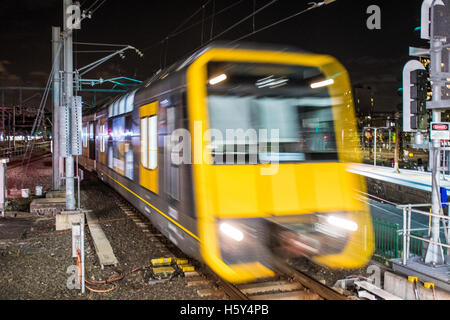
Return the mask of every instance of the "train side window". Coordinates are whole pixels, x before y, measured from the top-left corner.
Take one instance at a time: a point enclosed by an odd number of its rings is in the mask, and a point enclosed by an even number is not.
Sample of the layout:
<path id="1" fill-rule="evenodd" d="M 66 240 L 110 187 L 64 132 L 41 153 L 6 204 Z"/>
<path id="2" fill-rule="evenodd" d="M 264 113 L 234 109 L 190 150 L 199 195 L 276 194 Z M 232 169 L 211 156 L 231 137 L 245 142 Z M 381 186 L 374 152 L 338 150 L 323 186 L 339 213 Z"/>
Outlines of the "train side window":
<path id="1" fill-rule="evenodd" d="M 158 147 L 157 143 L 158 141 L 157 128 L 158 130 L 157 116 L 150 116 L 152 117 L 141 118 L 141 162 L 143 167 L 150 170 L 154 170 L 157 168 L 158 154 Z"/>
<path id="2" fill-rule="evenodd" d="M 106 141 L 105 137 L 106 137 L 105 125 L 101 125 L 100 128 L 100 152 L 103 153 L 106 151 L 106 144 L 105 146 Z"/>
<path id="3" fill-rule="evenodd" d="M 148 167 L 148 152 L 147 154 L 148 146 L 148 118 L 142 118 L 141 121 L 141 162 L 143 167 L 146 168 Z"/>
<path id="4" fill-rule="evenodd" d="M 87 125 L 83 127 L 83 148 L 87 148 L 88 146 L 88 139 L 89 135 L 88 130 L 88 125 Z"/>
<path id="5" fill-rule="evenodd" d="M 149 124 L 148 128 L 149 142 L 149 165 L 148 169 L 153 170 L 155 170 L 157 167 L 158 147 L 157 144 L 157 126 L 158 128 L 157 120 L 157 116 L 153 116 L 148 118 Z"/>

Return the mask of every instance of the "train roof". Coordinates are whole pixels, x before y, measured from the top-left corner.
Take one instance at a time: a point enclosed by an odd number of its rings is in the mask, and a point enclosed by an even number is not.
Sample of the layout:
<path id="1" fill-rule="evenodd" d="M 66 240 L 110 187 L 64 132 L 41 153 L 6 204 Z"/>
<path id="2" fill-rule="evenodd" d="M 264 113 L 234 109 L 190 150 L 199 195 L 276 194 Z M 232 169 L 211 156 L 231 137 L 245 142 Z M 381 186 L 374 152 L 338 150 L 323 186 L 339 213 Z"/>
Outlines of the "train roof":
<path id="1" fill-rule="evenodd" d="M 264 51 L 294 52 L 297 53 L 308 53 L 307 51 L 291 46 L 275 44 L 270 44 L 247 42 L 237 42 L 231 45 L 229 42 L 215 41 L 197 50 L 186 58 L 182 59 L 163 69 L 158 70 L 153 76 L 144 81 L 140 85 L 126 93 L 113 97 L 106 103 L 99 107 L 94 109 L 90 112 L 86 112 L 86 115 L 101 111 L 117 101 L 123 97 L 141 89 L 145 88 L 158 81 L 165 76 L 174 72 L 178 72 L 184 70 L 192 64 L 196 59 L 209 50 L 218 48 L 227 49 L 259 50 Z"/>

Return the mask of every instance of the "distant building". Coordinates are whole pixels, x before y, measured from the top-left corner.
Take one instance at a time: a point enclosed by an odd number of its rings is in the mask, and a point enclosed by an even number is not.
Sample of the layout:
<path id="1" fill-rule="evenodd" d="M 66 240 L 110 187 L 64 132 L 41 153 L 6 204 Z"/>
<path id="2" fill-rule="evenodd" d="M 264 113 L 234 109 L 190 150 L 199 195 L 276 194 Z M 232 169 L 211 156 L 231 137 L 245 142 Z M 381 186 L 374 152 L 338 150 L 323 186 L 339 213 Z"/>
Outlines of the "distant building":
<path id="1" fill-rule="evenodd" d="M 374 97 L 372 88 L 368 86 L 356 86 L 353 88 L 354 94 L 355 111 L 358 118 L 371 117 L 374 111 Z"/>

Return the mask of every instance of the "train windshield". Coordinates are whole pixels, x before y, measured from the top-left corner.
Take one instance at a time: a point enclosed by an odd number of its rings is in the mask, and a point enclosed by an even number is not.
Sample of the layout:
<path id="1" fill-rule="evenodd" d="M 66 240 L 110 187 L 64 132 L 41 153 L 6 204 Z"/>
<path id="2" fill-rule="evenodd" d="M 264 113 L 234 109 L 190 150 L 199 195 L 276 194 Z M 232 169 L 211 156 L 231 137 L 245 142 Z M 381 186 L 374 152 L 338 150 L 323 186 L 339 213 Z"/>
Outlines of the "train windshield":
<path id="1" fill-rule="evenodd" d="M 290 65 L 225 62 L 209 62 L 208 67 L 208 104 L 211 138 L 210 147 L 215 164 L 254 164 L 271 162 L 275 156 L 278 162 L 298 162 L 337 161 L 338 157 L 332 108 L 333 102 L 329 94 L 328 88 L 334 81 L 325 77 L 318 68 Z"/>

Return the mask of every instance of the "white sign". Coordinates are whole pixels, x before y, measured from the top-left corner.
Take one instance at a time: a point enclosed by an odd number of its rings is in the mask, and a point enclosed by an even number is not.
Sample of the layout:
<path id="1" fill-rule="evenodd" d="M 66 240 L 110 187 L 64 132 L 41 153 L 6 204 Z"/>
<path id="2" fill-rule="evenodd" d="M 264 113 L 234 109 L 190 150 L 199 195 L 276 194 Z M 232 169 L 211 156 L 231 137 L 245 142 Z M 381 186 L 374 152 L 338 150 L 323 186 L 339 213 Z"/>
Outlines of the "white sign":
<path id="1" fill-rule="evenodd" d="M 438 123 L 434 122 L 432 123 L 431 124 L 431 139 L 434 140 L 450 140 L 450 123 Z"/>

